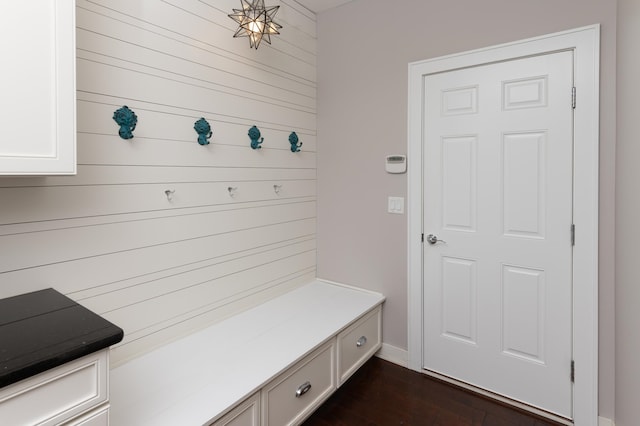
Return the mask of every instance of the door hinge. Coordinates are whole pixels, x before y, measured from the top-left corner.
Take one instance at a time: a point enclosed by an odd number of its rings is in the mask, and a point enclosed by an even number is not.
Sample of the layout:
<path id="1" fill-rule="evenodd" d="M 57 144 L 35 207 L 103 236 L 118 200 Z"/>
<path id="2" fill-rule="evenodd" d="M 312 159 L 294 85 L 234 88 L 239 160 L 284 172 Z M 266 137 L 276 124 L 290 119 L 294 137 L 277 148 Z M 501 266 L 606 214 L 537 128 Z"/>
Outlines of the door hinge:
<path id="1" fill-rule="evenodd" d="M 576 107 L 576 86 L 572 87 L 572 91 L 571 100 L 572 109 L 575 109 Z"/>
<path id="2" fill-rule="evenodd" d="M 571 382 L 574 383 L 575 383 L 575 362 L 573 359 L 571 362 Z"/>
<path id="3" fill-rule="evenodd" d="M 421 236 L 421 242 L 424 243 L 424 233 L 422 233 Z"/>
<path id="4" fill-rule="evenodd" d="M 571 245 L 574 246 L 575 246 L 575 224 L 572 224 L 571 227 Z"/>

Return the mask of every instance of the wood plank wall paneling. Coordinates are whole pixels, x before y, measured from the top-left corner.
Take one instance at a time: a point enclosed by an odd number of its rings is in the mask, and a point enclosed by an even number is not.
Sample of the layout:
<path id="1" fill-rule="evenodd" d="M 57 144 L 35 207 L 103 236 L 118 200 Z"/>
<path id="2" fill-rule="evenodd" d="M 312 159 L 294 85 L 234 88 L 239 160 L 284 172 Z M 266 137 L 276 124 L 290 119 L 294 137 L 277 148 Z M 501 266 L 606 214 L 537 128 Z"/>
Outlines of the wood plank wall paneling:
<path id="1" fill-rule="evenodd" d="M 316 17 L 292 0 L 270 1 L 281 6 L 276 21 L 285 26 L 271 46 L 263 43 L 257 51 L 249 48 L 247 38 L 232 39 L 237 25 L 226 15 L 240 6 L 239 0 L 77 0 L 77 71 L 78 175 L 70 176 L 0 178 L 0 298 L 52 286 L 125 329 L 124 341 L 112 349 L 112 366 L 297 287 L 316 276 Z M 120 139 L 112 112 L 126 104 L 139 116 L 133 140 Z M 201 117 L 208 119 L 214 133 L 209 145 L 200 147 L 192 124 Z M 253 125 L 258 125 L 264 138 L 262 150 L 251 150 L 247 130 Z M 300 153 L 290 153 L 288 135 L 295 130 L 303 144 Z M 169 201 L 165 191 L 174 191 Z"/>

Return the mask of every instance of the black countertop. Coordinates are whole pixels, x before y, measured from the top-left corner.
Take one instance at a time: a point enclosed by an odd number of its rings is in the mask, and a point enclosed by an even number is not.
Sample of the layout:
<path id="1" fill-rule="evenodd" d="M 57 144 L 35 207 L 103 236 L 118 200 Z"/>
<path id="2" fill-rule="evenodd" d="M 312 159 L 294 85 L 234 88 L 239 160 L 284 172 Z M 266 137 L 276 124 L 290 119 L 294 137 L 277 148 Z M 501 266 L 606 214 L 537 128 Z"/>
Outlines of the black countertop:
<path id="1" fill-rule="evenodd" d="M 123 337 L 123 330 L 96 314 L 53 289 L 46 289 L 0 300 L 0 388 L 45 371 L 110 346 L 121 341 Z"/>

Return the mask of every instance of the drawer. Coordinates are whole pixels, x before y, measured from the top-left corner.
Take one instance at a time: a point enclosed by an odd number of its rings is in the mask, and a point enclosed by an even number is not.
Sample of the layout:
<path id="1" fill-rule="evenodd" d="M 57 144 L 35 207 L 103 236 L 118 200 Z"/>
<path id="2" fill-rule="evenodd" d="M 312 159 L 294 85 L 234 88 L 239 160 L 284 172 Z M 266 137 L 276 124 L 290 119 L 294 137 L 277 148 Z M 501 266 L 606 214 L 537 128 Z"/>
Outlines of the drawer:
<path id="1" fill-rule="evenodd" d="M 338 386 L 340 386 L 365 362 L 381 347 L 381 306 L 379 306 L 371 312 L 365 315 L 338 335 L 337 344 L 338 360 L 337 364 L 338 378 Z"/>
<path id="2" fill-rule="evenodd" d="M 299 424 L 310 414 L 336 389 L 335 380 L 335 347 L 334 340 L 331 340 L 275 379 L 262 389 L 262 426 L 274 426 L 295 425 Z"/>
<path id="3" fill-rule="evenodd" d="M 257 393 L 248 398 L 243 402 L 236 406 L 221 418 L 212 423 L 212 426 L 260 426 L 260 394 L 258 391 Z"/>
<path id="4" fill-rule="evenodd" d="M 68 423 L 63 426 L 109 426 L 109 406 L 105 404 L 105 406 L 90 412 L 80 417 L 75 419 L 69 423 Z"/>
<path id="5" fill-rule="evenodd" d="M 79 414 L 107 401 L 108 379 L 108 352 L 104 350 L 70 362 L 22 381 L 0 389 L 0 418 L 3 424 L 12 425 L 55 425 L 66 421 Z"/>

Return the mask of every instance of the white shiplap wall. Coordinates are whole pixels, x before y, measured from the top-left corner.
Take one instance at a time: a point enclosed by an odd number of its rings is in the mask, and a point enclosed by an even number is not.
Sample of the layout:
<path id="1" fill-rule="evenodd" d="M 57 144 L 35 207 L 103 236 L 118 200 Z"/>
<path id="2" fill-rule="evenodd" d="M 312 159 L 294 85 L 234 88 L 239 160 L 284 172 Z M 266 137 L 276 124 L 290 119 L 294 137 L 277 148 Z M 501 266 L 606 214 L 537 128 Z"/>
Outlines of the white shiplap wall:
<path id="1" fill-rule="evenodd" d="M 0 298 L 52 286 L 125 329 L 125 339 L 112 350 L 112 365 L 117 365 L 148 350 L 271 298 L 316 277 L 316 17 L 292 0 L 272 0 L 268 5 L 281 5 L 276 21 L 283 25 L 282 35 L 273 37 L 273 45 L 262 44 L 257 51 L 249 48 L 247 38 L 232 39 L 237 25 L 226 15 L 240 6 L 240 0 L 77 0 L 77 74 L 78 176 L 69 177 L 0 178 Z M 126 104 L 139 116 L 133 140 L 120 139 L 112 112 Z M 214 133 L 209 146 L 198 146 L 192 124 L 202 116 L 210 122 Z M 247 130 L 257 124 L 265 139 L 261 150 L 251 150 Z M 290 153 L 288 135 L 294 130 L 304 144 L 300 153 Z M 176 191 L 169 202 L 165 190 Z M 238 188 L 232 198 L 228 187 Z M 278 195 L 274 185 L 282 185 Z"/>

